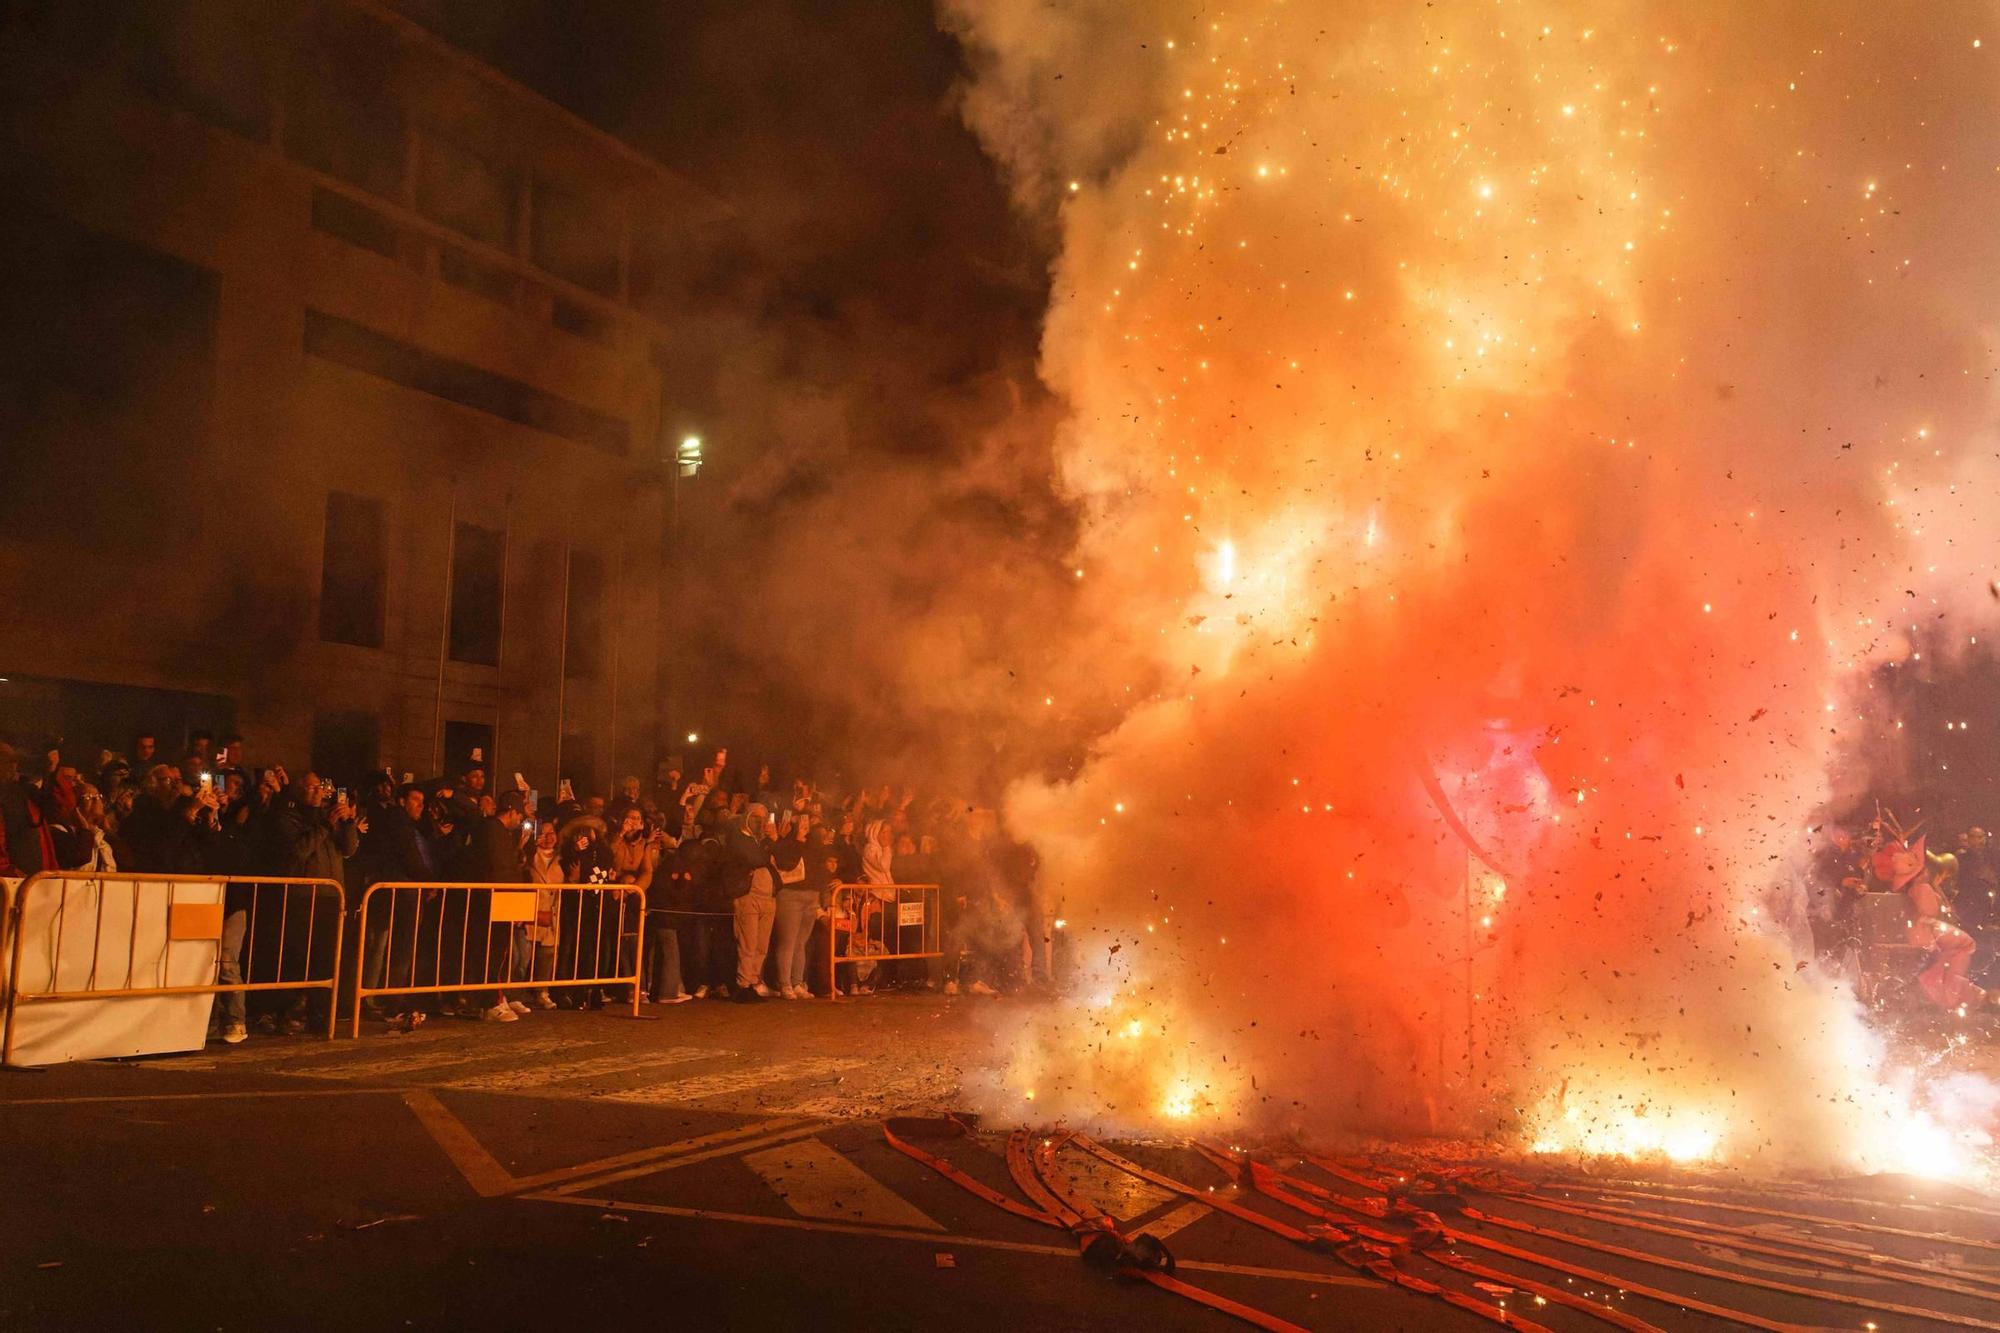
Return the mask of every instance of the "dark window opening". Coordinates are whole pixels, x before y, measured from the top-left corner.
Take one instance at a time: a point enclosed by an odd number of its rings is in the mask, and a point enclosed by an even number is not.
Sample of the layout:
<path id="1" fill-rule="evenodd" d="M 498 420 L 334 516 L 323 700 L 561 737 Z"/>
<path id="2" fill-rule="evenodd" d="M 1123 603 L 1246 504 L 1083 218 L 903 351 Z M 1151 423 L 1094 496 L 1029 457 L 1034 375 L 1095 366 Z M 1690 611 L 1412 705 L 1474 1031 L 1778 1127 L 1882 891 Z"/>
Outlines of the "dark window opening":
<path id="1" fill-rule="evenodd" d="M 605 791 L 605 786 L 598 776 L 595 738 L 588 733 L 566 732 L 563 739 L 559 777 L 568 779 L 578 797 Z"/>
<path id="2" fill-rule="evenodd" d="M 477 764 L 486 770 L 488 792 L 497 792 L 494 748 L 494 729 L 490 724 L 448 719 L 445 723 L 443 753 L 441 757 L 443 775 L 456 784 L 468 767 Z"/>
<path id="3" fill-rule="evenodd" d="M 348 788 L 351 798 L 358 800 L 364 776 L 380 767 L 380 722 L 375 714 L 346 711 L 318 710 L 314 715 L 310 749 L 310 760 L 314 773 L 338 786 Z"/>
<path id="4" fill-rule="evenodd" d="M 520 280 L 513 274 L 477 259 L 464 251 L 448 245 L 441 248 L 439 254 L 439 276 L 447 283 L 503 305 L 513 307 L 518 294 Z"/>
<path id="5" fill-rule="evenodd" d="M 530 213 L 530 254 L 534 263 L 547 272 L 608 297 L 617 291 L 619 260 L 616 232 L 610 207 L 537 183 Z"/>
<path id="6" fill-rule="evenodd" d="M 568 576 L 564 662 L 565 675 L 573 679 L 595 679 L 601 672 L 604 635 L 604 579 L 603 562 L 595 553 L 581 550 L 571 552 Z"/>
<path id="7" fill-rule="evenodd" d="M 575 302 L 558 297 L 553 300 L 551 319 L 555 327 L 571 334 L 608 345 L 613 342 L 614 324 L 611 319 Z"/>
<path id="8" fill-rule="evenodd" d="M 417 209 L 424 215 L 470 238 L 511 250 L 518 179 L 479 155 L 441 138 L 425 136 L 420 149 L 416 194 Z"/>
<path id="9" fill-rule="evenodd" d="M 127 61 L 135 81 L 153 95 L 220 129 L 260 142 L 269 140 L 271 129 L 270 71 L 276 56 L 276 7 L 255 3 L 215 3 L 211 0 L 152 0 L 147 4 L 128 7 L 123 16 L 130 20 Z"/>
<path id="10" fill-rule="evenodd" d="M 393 260 L 399 259 L 400 229 L 392 220 L 375 210 L 330 190 L 316 189 L 312 199 L 311 224 L 314 229 Z"/>
<path id="11" fill-rule="evenodd" d="M 383 644 L 385 595 L 385 528 L 383 503 L 378 499 L 331 491 L 327 498 L 320 609 L 320 638 L 325 641 L 379 649 Z"/>
<path id="12" fill-rule="evenodd" d="M 299 162 L 384 197 L 399 199 L 407 163 L 405 121 L 394 99 L 399 51 L 387 33 L 366 16 L 330 6 L 311 9 L 297 49 L 300 59 L 291 72 L 283 136 L 285 152 Z"/>
<path id="13" fill-rule="evenodd" d="M 449 625 L 449 655 L 452 660 L 476 665 L 497 666 L 499 662 L 506 541 L 504 532 L 462 522 L 456 524 L 451 573 L 451 601 Z"/>
<path id="14" fill-rule="evenodd" d="M 308 354 L 523 425 L 622 456 L 629 450 L 629 425 L 624 421 L 522 383 L 415 347 L 348 320 L 309 309 L 306 313 L 304 344 Z"/>

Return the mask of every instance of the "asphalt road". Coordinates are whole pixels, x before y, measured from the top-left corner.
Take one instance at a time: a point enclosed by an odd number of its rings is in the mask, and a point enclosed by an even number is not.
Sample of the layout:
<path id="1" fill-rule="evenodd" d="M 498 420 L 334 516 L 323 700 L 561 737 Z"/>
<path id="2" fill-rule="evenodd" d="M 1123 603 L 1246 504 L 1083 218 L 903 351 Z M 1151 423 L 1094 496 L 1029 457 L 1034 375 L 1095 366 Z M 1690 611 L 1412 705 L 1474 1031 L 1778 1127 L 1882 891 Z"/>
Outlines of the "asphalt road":
<path id="1" fill-rule="evenodd" d="M 357 1042 L 275 1037 L 187 1056 L 0 1073 L 0 1328 L 303 1329 L 642 1327 L 943 1329 L 1249 1328 L 1239 1317 L 1081 1261 L 1070 1233 L 1012 1213 L 888 1144 L 883 1117 L 962 1176 L 1023 1204 L 1001 1133 L 963 1133 L 931 1116 L 952 1104 L 960 1066 L 983 1042 L 980 1001 L 881 996 L 845 1004 L 678 1005 L 651 1021 L 558 1011 L 504 1026 L 438 1020 L 413 1035 L 369 1034 Z M 1348 1243 L 1357 1230 L 1421 1235 L 1424 1219 L 1378 1203 L 1417 1160 L 1398 1153 L 1315 1162 L 1274 1151 L 1256 1156 L 1283 1176 L 1233 1187 L 1224 1167 L 1185 1143 L 1109 1144 L 1146 1176 L 1094 1154 L 1087 1143 L 1047 1136 L 1044 1169 L 1060 1201 L 1108 1215 L 1121 1233 L 1161 1236 L 1186 1283 L 1282 1321 L 1320 1329 L 1492 1328 L 1495 1315 L 1552 1328 L 1609 1328 L 1595 1306 L 1658 1328 L 1720 1327 L 1745 1318 L 1776 1327 L 2000 1327 L 2000 1213 L 1972 1194 L 1888 1179 L 1758 1185 L 1717 1179 L 1585 1180 L 1548 1168 L 1473 1179 L 1474 1193 L 1418 1198 L 1460 1237 L 1451 1247 L 1386 1264 Z M 1323 1220 L 1341 1231 L 1335 1244 L 1298 1235 Z"/>

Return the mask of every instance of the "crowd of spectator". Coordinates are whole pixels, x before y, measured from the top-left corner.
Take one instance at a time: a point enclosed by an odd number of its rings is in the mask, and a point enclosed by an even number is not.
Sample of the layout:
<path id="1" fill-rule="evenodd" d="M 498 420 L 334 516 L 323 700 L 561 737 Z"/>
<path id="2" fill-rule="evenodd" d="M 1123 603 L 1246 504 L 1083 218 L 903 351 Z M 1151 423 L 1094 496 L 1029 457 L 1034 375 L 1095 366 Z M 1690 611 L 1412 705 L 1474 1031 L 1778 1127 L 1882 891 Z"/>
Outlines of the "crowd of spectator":
<path id="1" fill-rule="evenodd" d="M 144 734 L 124 753 L 100 751 L 88 770 L 69 760 L 58 737 L 25 752 L 0 743 L 0 877 L 47 869 L 227 876 L 218 978 L 224 984 L 299 977 L 345 928 L 368 990 L 465 982 L 466 989 L 363 1000 L 364 1017 L 411 1026 L 436 1013 L 511 1023 L 537 1009 L 632 1000 L 588 979 L 639 974 L 649 1002 L 831 998 L 906 987 L 987 995 L 1051 984 L 1055 919 L 1037 892 L 1033 852 L 1000 834 L 990 810 L 888 784 L 841 792 L 804 777 L 778 779 L 769 765 L 738 769 L 721 749 L 695 774 L 662 763 L 651 784 L 627 775 L 609 792 L 536 793 L 518 773 L 497 785 L 477 751 L 455 773 L 422 781 L 377 770 L 352 791 L 313 773 L 251 763 L 241 737 L 198 734 L 171 760 Z M 325 989 L 221 994 L 211 1036 L 227 1042 L 328 1022 Z M 366 939 L 356 939 L 356 905 L 371 884 L 539 884 L 532 921 L 509 923 L 466 917 L 482 895 L 388 888 L 372 896 Z M 929 935 L 905 927 L 898 906 L 917 900 L 942 918 Z M 476 966 L 469 949 L 439 972 L 437 939 L 479 940 Z M 259 877 L 331 881 L 345 887 L 347 911 L 332 888 L 259 882 Z M 942 957 L 869 961 L 871 953 L 927 952 L 927 939 Z M 554 885 L 604 886 L 602 892 L 556 893 Z M 849 961 L 829 972 L 829 942 Z M 935 896 L 896 885 L 940 885 Z M 578 954 L 585 937 L 602 960 Z"/>

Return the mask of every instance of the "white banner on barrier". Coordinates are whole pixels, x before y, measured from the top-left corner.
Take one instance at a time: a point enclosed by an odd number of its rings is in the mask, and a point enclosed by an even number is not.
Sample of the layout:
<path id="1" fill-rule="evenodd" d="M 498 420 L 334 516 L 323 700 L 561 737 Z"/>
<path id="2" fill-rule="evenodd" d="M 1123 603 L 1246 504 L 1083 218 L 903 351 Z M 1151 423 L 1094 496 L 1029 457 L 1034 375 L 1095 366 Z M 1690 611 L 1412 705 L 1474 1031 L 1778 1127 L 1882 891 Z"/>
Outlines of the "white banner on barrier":
<path id="1" fill-rule="evenodd" d="M 176 940 L 169 951 L 169 904 L 221 906 L 224 884 L 194 879 L 173 884 L 124 880 L 115 875 L 31 886 L 21 905 L 21 988 L 31 993 L 98 988 L 208 985 L 216 981 L 219 944 L 216 940 Z M 26 1001 L 15 1004 L 12 1066 L 34 1066 L 82 1060 L 199 1050 L 204 1044 L 214 996 L 199 994 L 184 996 L 132 996 L 70 1001 Z"/>

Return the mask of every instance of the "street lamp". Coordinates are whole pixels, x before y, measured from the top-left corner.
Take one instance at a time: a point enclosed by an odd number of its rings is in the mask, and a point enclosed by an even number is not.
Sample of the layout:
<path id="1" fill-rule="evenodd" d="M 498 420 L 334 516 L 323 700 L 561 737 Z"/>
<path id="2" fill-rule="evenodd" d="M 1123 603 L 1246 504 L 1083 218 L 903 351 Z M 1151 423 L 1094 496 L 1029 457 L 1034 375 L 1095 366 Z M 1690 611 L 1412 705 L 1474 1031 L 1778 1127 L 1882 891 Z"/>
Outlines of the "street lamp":
<path id="1" fill-rule="evenodd" d="M 663 624 L 678 630 L 683 610 L 680 573 L 681 557 L 679 502 L 681 480 L 695 478 L 705 458 L 702 436 L 687 432 L 670 449 L 666 432 L 663 428 L 659 445 L 662 470 L 667 489 L 667 502 L 663 516 L 661 610 Z M 664 659 L 660 664 L 661 687 L 660 716 L 662 728 L 679 713 L 681 677 L 684 662 Z M 662 653 L 674 654 L 679 634 L 670 634 L 662 638 Z M 695 733 L 689 733 L 689 745 L 695 742 Z M 667 414 L 662 402 L 662 418 Z"/>

